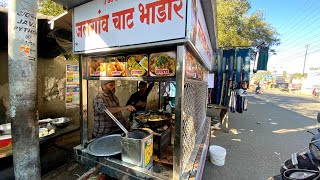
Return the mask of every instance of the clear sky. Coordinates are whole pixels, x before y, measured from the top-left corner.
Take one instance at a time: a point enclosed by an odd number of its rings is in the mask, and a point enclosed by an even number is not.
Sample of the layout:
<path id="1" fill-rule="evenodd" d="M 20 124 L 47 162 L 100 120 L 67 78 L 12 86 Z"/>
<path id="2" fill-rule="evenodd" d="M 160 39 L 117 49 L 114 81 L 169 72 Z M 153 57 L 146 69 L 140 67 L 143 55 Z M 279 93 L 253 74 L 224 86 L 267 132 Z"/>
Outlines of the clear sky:
<path id="1" fill-rule="evenodd" d="M 282 43 L 278 46 L 272 47 L 277 51 L 277 55 L 271 55 L 269 59 L 268 70 L 289 71 L 287 72 L 293 73 L 297 72 L 302 74 L 306 49 L 306 45 L 308 45 L 308 52 L 306 60 L 306 64 L 305 73 L 308 73 L 310 67 L 320 67 L 320 0 L 251 0 L 251 8 L 250 13 L 257 10 L 262 10 L 268 23 L 277 30 Z"/>

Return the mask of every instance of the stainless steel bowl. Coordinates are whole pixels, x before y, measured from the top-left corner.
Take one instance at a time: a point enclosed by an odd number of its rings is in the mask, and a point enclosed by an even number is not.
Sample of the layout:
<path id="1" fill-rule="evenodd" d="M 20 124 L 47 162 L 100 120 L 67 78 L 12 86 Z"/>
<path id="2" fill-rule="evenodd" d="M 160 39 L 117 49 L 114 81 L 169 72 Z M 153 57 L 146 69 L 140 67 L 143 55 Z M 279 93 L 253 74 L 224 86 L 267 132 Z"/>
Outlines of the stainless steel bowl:
<path id="1" fill-rule="evenodd" d="M 11 133 L 11 123 L 7 123 L 5 124 L 1 124 L 0 127 L 0 134 L 6 135 L 10 135 Z"/>
<path id="2" fill-rule="evenodd" d="M 59 128 L 63 128 L 68 126 L 70 124 L 71 120 L 71 118 L 66 117 L 62 117 L 60 118 L 56 118 L 50 121 L 50 124 Z"/>

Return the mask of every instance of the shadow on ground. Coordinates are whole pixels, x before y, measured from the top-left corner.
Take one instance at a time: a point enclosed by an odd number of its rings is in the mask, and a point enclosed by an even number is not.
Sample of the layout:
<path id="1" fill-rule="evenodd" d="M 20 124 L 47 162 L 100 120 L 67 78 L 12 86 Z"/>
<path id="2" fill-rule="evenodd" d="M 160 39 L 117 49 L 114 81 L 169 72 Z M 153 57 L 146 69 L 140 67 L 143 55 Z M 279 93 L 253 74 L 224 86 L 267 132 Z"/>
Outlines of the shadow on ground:
<path id="1" fill-rule="evenodd" d="M 221 167 L 216 166 L 210 163 L 209 158 L 209 154 L 206 162 L 204 171 L 203 180 L 219 179 L 226 180 L 240 179 L 247 180 L 249 179 L 262 180 L 266 179 L 270 176 L 277 174 L 280 166 L 286 159 L 290 158 L 292 153 L 297 151 L 308 145 L 308 143 L 312 137 L 306 130 L 315 131 L 319 126 L 314 119 L 309 118 L 294 111 L 277 106 L 275 102 L 271 102 L 266 99 L 257 98 L 254 96 L 249 97 L 249 107 L 248 111 L 241 114 L 234 114 L 230 113 L 229 118 L 229 125 L 230 133 L 226 133 L 216 128 L 212 127 L 212 135 L 210 145 L 214 144 L 226 148 L 227 153 L 225 165 Z M 207 113 L 210 117 L 215 117 L 219 114 L 213 109 L 209 109 Z M 290 102 L 301 103 L 295 100 Z"/>

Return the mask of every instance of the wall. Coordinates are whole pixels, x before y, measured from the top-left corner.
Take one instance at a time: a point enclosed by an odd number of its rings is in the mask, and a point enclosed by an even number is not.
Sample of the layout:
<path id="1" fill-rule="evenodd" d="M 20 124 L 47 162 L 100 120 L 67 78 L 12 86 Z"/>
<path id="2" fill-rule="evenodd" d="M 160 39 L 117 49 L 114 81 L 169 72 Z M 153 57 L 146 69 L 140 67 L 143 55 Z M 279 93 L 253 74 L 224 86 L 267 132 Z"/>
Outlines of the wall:
<path id="1" fill-rule="evenodd" d="M 66 74 L 66 65 L 71 64 L 75 65 L 79 63 L 75 61 L 67 61 L 59 57 L 54 59 L 47 59 L 39 58 L 38 61 L 38 103 L 39 117 L 40 119 L 51 118 L 64 117 L 68 117 L 72 118 L 72 124 L 79 125 L 79 119 L 80 115 L 79 108 L 66 109 L 65 102 L 65 96 Z"/>
<path id="2" fill-rule="evenodd" d="M 72 124 L 79 124 L 79 108 L 66 109 L 65 104 L 65 73 L 67 64 L 78 64 L 78 62 L 72 61 L 67 61 L 62 58 L 51 59 L 47 59 L 39 58 L 38 61 L 38 103 L 39 117 L 40 119 L 49 118 L 64 117 L 64 116 L 73 118 Z M 1 51 L 0 54 L 0 124 L 8 122 L 8 113 L 7 109 L 9 105 L 8 90 L 8 57 L 6 51 Z M 6 111 L 7 111 L 7 115 L 5 115 Z"/>

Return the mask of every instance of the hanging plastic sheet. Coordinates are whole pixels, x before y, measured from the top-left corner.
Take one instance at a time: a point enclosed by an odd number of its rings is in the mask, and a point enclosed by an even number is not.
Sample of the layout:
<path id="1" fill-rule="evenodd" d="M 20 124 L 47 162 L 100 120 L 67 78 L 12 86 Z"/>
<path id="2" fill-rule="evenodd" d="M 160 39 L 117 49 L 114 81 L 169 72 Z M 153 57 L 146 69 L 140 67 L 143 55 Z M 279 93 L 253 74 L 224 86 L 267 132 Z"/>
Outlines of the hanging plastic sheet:
<path id="1" fill-rule="evenodd" d="M 223 51 L 223 56 L 222 61 L 221 72 L 224 73 L 226 72 L 227 63 L 228 59 L 225 55 L 226 55 L 226 51 Z"/>
<path id="2" fill-rule="evenodd" d="M 218 67 L 217 68 L 217 85 L 215 89 L 216 89 L 215 104 L 219 104 L 220 103 L 220 99 L 222 84 L 223 79 L 222 66 L 222 55 L 223 51 L 222 50 L 218 50 L 217 55 L 217 63 Z"/>
<path id="3" fill-rule="evenodd" d="M 268 58 L 269 47 L 259 47 L 259 50 L 257 54 L 257 58 L 256 61 L 258 62 L 255 62 L 256 68 L 254 68 L 254 72 L 256 72 L 258 70 L 267 70 Z"/>
<path id="4" fill-rule="evenodd" d="M 220 96 L 219 100 L 220 98 L 219 105 L 219 106 L 223 105 L 224 101 L 225 93 L 225 85 L 226 75 L 227 74 L 223 73 L 222 83 L 221 88 L 221 92 Z"/>
<path id="5" fill-rule="evenodd" d="M 223 53 L 223 51 L 222 50 L 218 50 L 217 55 L 217 67 L 218 79 L 222 79 L 222 73 L 223 75 L 222 68 L 222 61 L 223 57 L 222 59 Z"/>
<path id="6" fill-rule="evenodd" d="M 247 49 L 238 49 L 237 52 L 237 78 L 236 76 L 237 80 L 236 82 L 240 82 L 241 80 L 239 72 L 241 73 L 242 67 L 243 69 L 243 77 L 242 81 L 245 82 L 249 82 L 250 78 L 250 49 L 246 48 Z"/>
<path id="7" fill-rule="evenodd" d="M 244 70 L 243 81 L 245 82 L 249 82 L 250 80 L 250 59 L 251 53 L 250 49 L 243 49 L 244 52 L 242 53 L 246 56 L 243 57 L 244 61 Z"/>
<path id="8" fill-rule="evenodd" d="M 229 77 L 228 73 L 227 72 L 223 74 L 223 84 L 221 98 L 221 105 L 223 106 L 227 106 L 228 104 L 230 94 L 229 91 L 230 90 L 228 81 Z"/>
<path id="9" fill-rule="evenodd" d="M 241 80 L 241 75 L 243 62 L 242 54 L 243 56 L 243 51 L 239 51 L 242 49 L 238 49 L 236 55 L 236 81 L 237 85 L 240 84 L 242 79 Z"/>
<path id="10" fill-rule="evenodd" d="M 229 79 L 227 79 L 231 81 L 233 80 L 232 77 L 233 79 L 234 69 L 234 61 L 235 53 L 235 49 L 231 49 L 227 50 L 224 50 L 223 53 L 223 62 L 226 62 L 228 67 Z"/>

